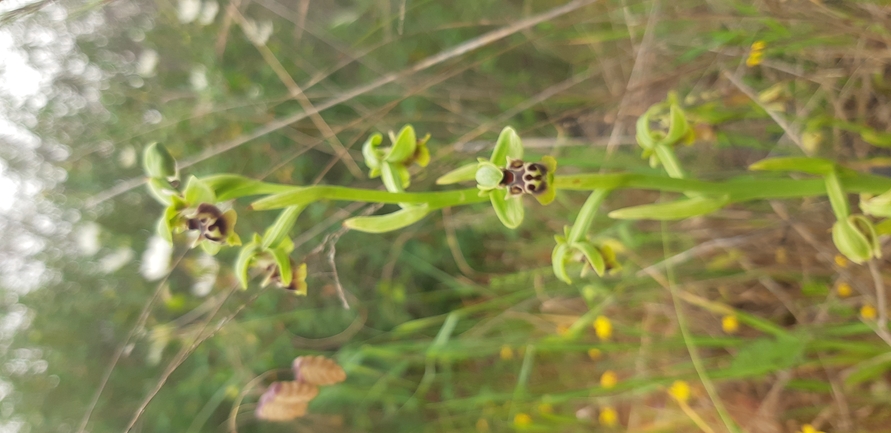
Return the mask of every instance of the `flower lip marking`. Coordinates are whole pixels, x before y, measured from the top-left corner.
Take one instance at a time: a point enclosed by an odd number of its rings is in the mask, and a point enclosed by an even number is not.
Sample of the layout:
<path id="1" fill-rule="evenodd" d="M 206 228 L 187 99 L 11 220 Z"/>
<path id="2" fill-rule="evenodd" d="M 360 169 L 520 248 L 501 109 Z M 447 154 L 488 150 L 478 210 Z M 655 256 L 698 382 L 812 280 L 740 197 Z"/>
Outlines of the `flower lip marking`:
<path id="1" fill-rule="evenodd" d="M 508 164 L 502 171 L 503 176 L 499 186 L 506 187 L 510 195 L 515 196 L 526 194 L 538 195 L 546 191 L 548 186 L 545 178 L 549 169 L 541 163 L 527 162 L 517 159 L 512 159 L 508 157 Z"/>
<path id="2" fill-rule="evenodd" d="M 187 221 L 187 226 L 189 230 L 199 230 L 199 237 L 218 243 L 223 242 L 227 237 L 230 227 L 222 211 L 214 205 L 207 203 L 201 203 L 197 208 L 193 216 L 189 217 Z"/>

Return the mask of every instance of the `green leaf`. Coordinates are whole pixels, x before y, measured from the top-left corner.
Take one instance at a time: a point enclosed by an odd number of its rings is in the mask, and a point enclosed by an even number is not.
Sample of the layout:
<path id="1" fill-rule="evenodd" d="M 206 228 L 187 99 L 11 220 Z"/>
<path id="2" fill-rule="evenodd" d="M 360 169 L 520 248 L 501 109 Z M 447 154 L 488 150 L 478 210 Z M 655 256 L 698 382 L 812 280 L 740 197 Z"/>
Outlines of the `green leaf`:
<path id="1" fill-rule="evenodd" d="M 588 262 L 594 269 L 598 276 L 603 276 L 606 269 L 604 259 L 600 252 L 594 246 L 587 242 L 578 242 L 572 245 L 572 247 L 578 249 L 586 258 Z"/>
<path id="2" fill-rule="evenodd" d="M 733 359 L 730 369 L 735 377 L 752 377 L 764 375 L 796 366 L 800 362 L 808 340 L 802 336 L 794 336 L 789 338 L 761 338 L 741 348 Z"/>
<path id="3" fill-rule="evenodd" d="M 216 198 L 212 189 L 205 183 L 201 180 L 193 176 L 188 179 L 184 192 L 184 197 L 186 202 L 193 206 L 203 203 L 208 203 L 212 204 L 216 203 Z"/>
<path id="4" fill-rule="evenodd" d="M 566 266 L 567 256 L 570 250 L 568 245 L 564 243 L 559 243 L 552 252 L 552 265 L 555 276 L 570 285 L 572 282 L 566 270 Z"/>
<path id="5" fill-rule="evenodd" d="M 417 140 L 415 132 L 411 125 L 405 125 L 400 131 L 392 147 L 385 158 L 386 161 L 392 163 L 404 163 L 408 160 L 413 157 L 417 148 Z"/>
<path id="6" fill-rule="evenodd" d="M 166 179 L 176 178 L 177 174 L 177 169 L 176 162 L 165 146 L 158 143 L 152 143 L 146 147 L 143 156 L 143 165 L 146 175 L 151 178 Z"/>
<path id="7" fill-rule="evenodd" d="M 252 260 L 256 254 L 259 248 L 259 246 L 256 239 L 243 247 L 240 251 L 234 265 L 234 269 L 239 282 L 240 282 L 242 289 L 247 289 L 248 285 L 248 271 Z"/>
<path id="8" fill-rule="evenodd" d="M 475 175 L 479 165 L 479 163 L 471 163 L 453 170 L 440 177 L 436 181 L 436 185 L 446 185 L 458 183 L 460 182 L 471 181 L 475 179 Z"/>
<path id="9" fill-rule="evenodd" d="M 278 245 L 287 235 L 293 227 L 298 217 L 304 208 L 304 206 L 291 206 L 282 211 L 274 223 L 264 233 L 262 240 L 261 248 L 266 249 L 274 245 Z"/>
<path id="10" fill-rule="evenodd" d="M 522 201 L 520 197 L 506 198 L 501 190 L 493 190 L 490 194 L 490 199 L 496 214 L 503 225 L 510 229 L 515 229 L 521 224 L 524 216 L 524 209 Z"/>
<path id="11" fill-rule="evenodd" d="M 389 214 L 384 215 L 355 217 L 348 219 L 343 223 L 345 227 L 355 230 L 370 233 L 382 233 L 397 230 L 418 222 L 422 219 L 429 213 L 429 209 L 425 204 L 420 206 L 411 206 Z"/>
<path id="12" fill-rule="evenodd" d="M 523 149 L 521 141 L 515 130 L 510 127 L 506 127 L 501 131 L 490 159 L 490 162 L 499 167 L 505 167 L 508 157 L 515 159 L 523 159 Z"/>
<path id="13" fill-rule="evenodd" d="M 665 203 L 658 203 L 631 207 L 615 210 L 609 213 L 609 217 L 616 219 L 644 220 L 643 219 L 666 221 L 667 220 L 677 220 L 710 213 L 718 210 L 724 207 L 729 201 L 727 195 L 719 198 L 700 197 L 696 197 Z"/>
<path id="14" fill-rule="evenodd" d="M 611 192 L 605 189 L 596 189 L 590 195 L 580 210 L 572 227 L 567 234 L 567 242 L 571 244 L 578 242 L 584 239 L 594 220 L 597 211 L 606 197 Z"/>
<path id="15" fill-rule="evenodd" d="M 826 175 L 834 170 L 836 166 L 835 162 L 825 159 L 820 158 L 798 157 L 779 157 L 777 158 L 770 158 L 759 161 L 749 166 L 749 170 L 758 171 L 795 171 L 819 175 Z"/>

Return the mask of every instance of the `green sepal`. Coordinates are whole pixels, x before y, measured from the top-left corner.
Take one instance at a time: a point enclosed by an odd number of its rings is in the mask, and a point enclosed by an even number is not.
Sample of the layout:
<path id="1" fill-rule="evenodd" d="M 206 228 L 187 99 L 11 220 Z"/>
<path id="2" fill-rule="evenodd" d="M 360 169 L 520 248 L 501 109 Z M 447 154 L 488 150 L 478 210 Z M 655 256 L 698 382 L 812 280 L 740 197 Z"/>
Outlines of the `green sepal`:
<path id="1" fill-rule="evenodd" d="M 878 236 L 887 235 L 891 234 L 891 219 L 886 219 L 874 225 L 875 231 Z"/>
<path id="2" fill-rule="evenodd" d="M 675 144 L 686 136 L 689 132 L 690 128 L 683 110 L 676 104 L 672 104 L 670 108 L 670 124 L 668 134 L 661 142 L 670 146 Z"/>
<path id="3" fill-rule="evenodd" d="M 216 197 L 212 189 L 204 182 L 192 175 L 188 180 L 184 192 L 185 202 L 195 206 L 202 203 L 208 203 L 212 204 L 216 202 Z"/>
<path id="4" fill-rule="evenodd" d="M 381 156 L 377 148 L 378 148 L 382 141 L 382 135 L 379 133 L 375 133 L 370 136 L 362 146 L 362 153 L 367 167 L 371 170 L 372 174 L 379 167 L 381 160 Z M 375 176 L 371 175 L 370 177 L 374 178 Z"/>
<path id="5" fill-rule="evenodd" d="M 646 150 L 649 150 L 654 148 L 656 144 L 656 140 L 652 137 L 649 125 L 650 118 L 653 108 L 650 108 L 642 115 L 638 119 L 636 123 L 636 140 L 641 147 Z"/>
<path id="6" fill-rule="evenodd" d="M 235 272 L 242 289 L 247 289 L 248 285 L 248 272 L 251 262 L 259 249 L 259 237 L 255 234 L 253 241 L 244 246 L 240 251 L 236 259 L 234 266 Z"/>
<path id="7" fill-rule="evenodd" d="M 415 132 L 411 125 L 405 125 L 400 131 L 393 143 L 392 147 L 385 157 L 385 161 L 392 163 L 396 163 L 403 164 L 413 157 L 417 148 L 417 140 Z"/>
<path id="8" fill-rule="evenodd" d="M 824 176 L 835 170 L 837 166 L 835 162 L 827 159 L 803 157 L 779 157 L 775 158 L 770 158 L 761 160 L 750 165 L 748 170 L 757 171 L 794 171 L 807 173 Z"/>
<path id="9" fill-rule="evenodd" d="M 156 227 L 156 231 L 159 236 L 167 241 L 167 242 L 172 244 L 172 235 L 170 222 L 166 216 L 166 211 L 165 215 L 160 218 L 157 223 Z"/>
<path id="10" fill-rule="evenodd" d="M 729 203 L 729 196 L 723 196 L 719 198 L 703 197 L 696 197 L 665 203 L 660 203 L 637 206 L 614 210 L 607 215 L 611 218 L 618 219 L 645 220 L 643 219 L 666 221 L 683 219 L 695 216 L 704 215 L 719 210 Z"/>
<path id="11" fill-rule="evenodd" d="M 143 167 L 146 174 L 149 178 L 166 179 L 177 179 L 177 168 L 176 161 L 166 148 L 166 147 L 158 143 L 151 143 L 146 148 L 143 154 Z"/>
<path id="12" fill-rule="evenodd" d="M 343 225 L 350 229 L 370 233 L 382 233 L 397 230 L 406 227 L 419 221 L 425 217 L 430 211 L 426 205 L 410 206 L 395 212 L 383 215 L 353 217 L 344 221 Z"/>
<path id="13" fill-rule="evenodd" d="M 380 167 L 381 171 L 381 179 L 388 192 L 403 192 L 406 185 L 403 175 L 400 169 L 404 169 L 403 165 L 383 161 Z"/>
<path id="14" fill-rule="evenodd" d="M 863 217 L 858 215 L 839 220 L 832 226 L 832 234 L 833 242 L 841 253 L 854 263 L 860 264 L 871 259 L 873 257 L 880 257 L 881 255 L 874 226 L 867 220 Z"/>
<path id="15" fill-rule="evenodd" d="M 860 208 L 865 214 L 877 217 L 882 217 L 887 218 L 891 217 L 891 189 L 889 191 L 877 196 L 873 196 L 861 195 Z"/>
<path id="16" fill-rule="evenodd" d="M 552 252 L 552 265 L 553 271 L 556 277 L 567 284 L 571 284 L 572 281 L 567 272 L 566 269 L 567 254 L 569 253 L 569 246 L 564 243 L 559 243 Z"/>
<path id="17" fill-rule="evenodd" d="M 448 185 L 462 182 L 475 180 L 475 175 L 479 165 L 479 163 L 471 163 L 462 166 L 447 173 L 435 180 L 437 185 Z"/>
<path id="18" fill-rule="evenodd" d="M 598 249 L 588 242 L 578 242 L 570 246 L 578 250 L 583 254 L 598 276 L 603 276 L 605 269 L 605 262 L 603 257 Z"/>
<path id="19" fill-rule="evenodd" d="M 268 250 L 272 255 L 276 265 L 278 267 L 281 279 L 281 284 L 286 287 L 290 285 L 293 276 L 291 268 L 289 253 L 281 249 L 276 248 Z"/>
<path id="20" fill-rule="evenodd" d="M 160 203 L 165 205 L 169 205 L 171 201 L 171 196 L 176 194 L 176 190 L 172 188 L 170 184 L 166 179 L 156 178 L 149 178 L 147 182 L 147 186 L 151 195 Z"/>
<path id="21" fill-rule="evenodd" d="M 261 248 L 266 249 L 281 242 L 287 235 L 293 227 L 298 217 L 305 206 L 291 206 L 282 211 L 274 223 L 265 232 L 262 238 Z"/>
<path id="22" fill-rule="evenodd" d="M 520 138 L 514 129 L 510 127 L 505 127 L 501 132 L 497 140 L 489 161 L 495 165 L 501 167 L 506 165 L 508 157 L 515 159 L 523 159 L 523 148 Z"/>
<path id="23" fill-rule="evenodd" d="M 524 215 L 524 208 L 520 197 L 507 198 L 498 190 L 494 190 L 489 193 L 490 200 L 497 216 L 504 226 L 510 229 L 515 229 L 522 223 Z"/>

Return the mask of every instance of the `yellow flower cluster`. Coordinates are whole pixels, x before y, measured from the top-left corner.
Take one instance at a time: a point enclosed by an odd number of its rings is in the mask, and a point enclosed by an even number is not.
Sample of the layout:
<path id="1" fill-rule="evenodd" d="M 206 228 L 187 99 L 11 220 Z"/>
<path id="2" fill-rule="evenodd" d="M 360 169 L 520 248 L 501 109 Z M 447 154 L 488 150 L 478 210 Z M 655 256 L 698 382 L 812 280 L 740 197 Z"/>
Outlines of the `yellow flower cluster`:
<path id="1" fill-rule="evenodd" d="M 610 319 L 604 316 L 598 316 L 595 320 L 593 324 L 594 329 L 596 334 L 600 340 L 604 341 L 610 339 L 612 335 L 612 325 Z"/>
<path id="2" fill-rule="evenodd" d="M 763 51 L 766 45 L 764 41 L 759 40 L 753 43 L 750 50 L 749 54 L 746 60 L 746 65 L 749 67 L 753 67 L 761 64 L 763 55 Z"/>
<path id="3" fill-rule="evenodd" d="M 736 333 L 739 329 L 739 321 L 736 315 L 725 315 L 722 319 L 722 329 L 726 334 L 732 334 Z"/>
<path id="4" fill-rule="evenodd" d="M 606 370 L 602 375 L 600 379 L 600 383 L 603 388 L 608 389 L 615 387 L 618 382 L 618 376 L 615 372 L 611 370 Z"/>
<path id="5" fill-rule="evenodd" d="M 601 409 L 598 417 L 600 424 L 608 427 L 612 427 L 618 425 L 618 414 L 616 410 L 612 407 L 607 406 Z"/>
<path id="6" fill-rule="evenodd" d="M 877 316 L 877 311 L 875 307 L 869 304 L 861 306 L 860 313 L 861 317 L 866 320 L 875 320 Z"/>
<path id="7" fill-rule="evenodd" d="M 514 418 L 513 423 L 515 427 L 519 428 L 523 428 L 527 427 L 532 424 L 533 420 L 532 420 L 531 416 L 525 413 L 518 413 Z"/>
<path id="8" fill-rule="evenodd" d="M 853 292 L 851 285 L 846 282 L 840 282 L 837 287 L 836 290 L 839 297 L 844 298 L 851 296 Z"/>
<path id="9" fill-rule="evenodd" d="M 669 395 L 677 401 L 680 402 L 685 402 L 689 400 L 691 394 L 691 390 L 689 384 L 684 381 L 679 380 L 674 382 L 668 391 Z"/>

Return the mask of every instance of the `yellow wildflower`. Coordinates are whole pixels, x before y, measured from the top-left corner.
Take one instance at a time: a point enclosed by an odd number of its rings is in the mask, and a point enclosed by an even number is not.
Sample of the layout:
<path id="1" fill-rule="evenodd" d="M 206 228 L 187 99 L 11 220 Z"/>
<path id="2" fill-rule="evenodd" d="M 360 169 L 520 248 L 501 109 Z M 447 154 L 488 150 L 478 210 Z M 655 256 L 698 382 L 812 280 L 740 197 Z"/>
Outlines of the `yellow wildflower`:
<path id="1" fill-rule="evenodd" d="M 749 67 L 753 67 L 761 64 L 763 55 L 763 51 L 766 45 L 764 41 L 758 41 L 754 42 L 751 46 L 749 54 L 746 60 L 746 65 Z"/>
<path id="2" fill-rule="evenodd" d="M 518 413 L 514 418 L 513 423 L 515 427 L 522 428 L 526 427 L 532 424 L 532 420 L 531 416 L 525 413 Z"/>
<path id="3" fill-rule="evenodd" d="M 547 403 L 541 403 L 542 404 L 539 404 L 537 410 L 538 408 L 539 413 L 544 414 L 549 414 L 553 413 L 553 407 L 551 404 Z"/>
<path id="4" fill-rule="evenodd" d="M 502 360 L 509 360 L 513 358 L 514 357 L 514 353 L 511 347 L 507 345 L 503 345 L 500 350 L 499 355 Z"/>
<path id="5" fill-rule="evenodd" d="M 602 352 L 601 350 L 596 348 L 592 348 L 587 351 L 587 353 L 589 357 L 592 361 L 596 361 L 602 357 Z"/>
<path id="6" fill-rule="evenodd" d="M 618 416 L 617 411 L 613 408 L 608 406 L 601 409 L 598 417 L 600 424 L 605 426 L 612 427 L 618 425 Z"/>
<path id="7" fill-rule="evenodd" d="M 852 287 L 846 282 L 842 282 L 837 286 L 836 290 L 839 297 L 844 298 L 848 297 L 852 295 L 853 291 Z"/>
<path id="8" fill-rule="evenodd" d="M 821 431 L 818 431 L 816 428 L 809 424 L 804 424 L 801 428 L 800 433 L 825 433 Z"/>
<path id="9" fill-rule="evenodd" d="M 482 433 L 488 433 L 490 430 L 489 425 L 486 419 L 480 418 L 476 423 L 476 428 L 477 432 Z"/>
<path id="10" fill-rule="evenodd" d="M 860 310 L 860 314 L 863 319 L 870 320 L 874 320 L 877 316 L 877 312 L 876 308 L 871 305 L 867 304 L 862 306 Z"/>
<path id="11" fill-rule="evenodd" d="M 612 325 L 610 319 L 604 316 L 598 316 L 595 320 L 593 324 L 594 329 L 596 334 L 600 340 L 607 340 L 611 338 L 612 334 Z"/>
<path id="12" fill-rule="evenodd" d="M 600 379 L 600 383 L 603 388 L 609 389 L 615 387 L 618 382 L 618 377 L 616 373 L 611 370 L 606 370 L 602 375 Z"/>
<path id="13" fill-rule="evenodd" d="M 668 391 L 671 397 L 680 402 L 685 402 L 689 400 L 691 394 L 691 390 L 689 384 L 684 381 L 679 380 L 674 382 Z"/>
<path id="14" fill-rule="evenodd" d="M 733 334 L 737 332 L 739 328 L 739 321 L 736 315 L 725 315 L 722 319 L 722 329 L 725 333 L 729 334 Z"/>
<path id="15" fill-rule="evenodd" d="M 847 267 L 849 263 L 848 259 L 844 256 L 840 254 L 836 254 L 834 258 L 835 263 L 838 267 L 843 268 L 843 269 Z"/>

